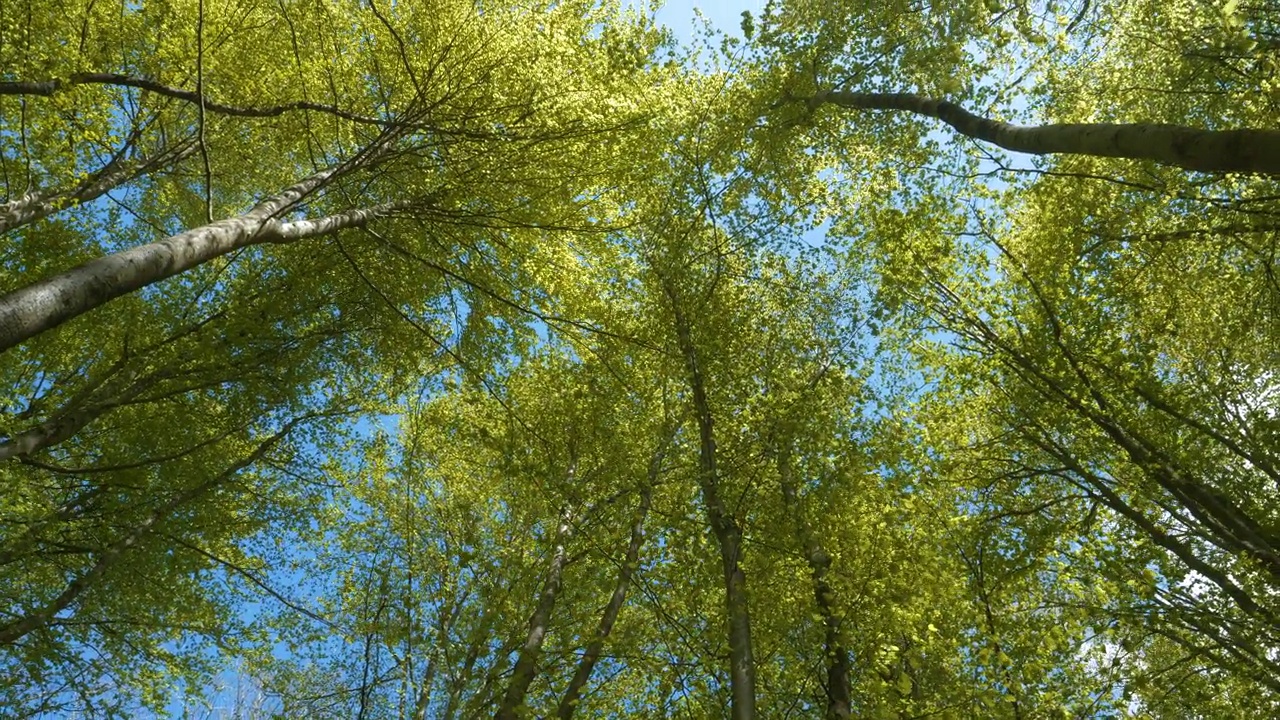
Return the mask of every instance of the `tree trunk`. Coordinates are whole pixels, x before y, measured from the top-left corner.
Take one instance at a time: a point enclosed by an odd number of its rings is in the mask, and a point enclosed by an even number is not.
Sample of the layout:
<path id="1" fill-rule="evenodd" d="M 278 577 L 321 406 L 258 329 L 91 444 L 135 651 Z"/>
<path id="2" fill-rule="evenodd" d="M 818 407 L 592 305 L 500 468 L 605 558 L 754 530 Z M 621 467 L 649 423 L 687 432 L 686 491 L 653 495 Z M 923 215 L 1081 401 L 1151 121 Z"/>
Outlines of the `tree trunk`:
<path id="1" fill-rule="evenodd" d="M 281 222 L 273 216 L 290 207 L 326 182 L 339 168 L 331 168 L 309 177 L 262 202 L 246 214 L 189 230 L 159 241 L 95 259 L 63 273 L 34 283 L 0 298 L 0 353 L 32 337 L 128 293 L 193 268 L 246 246 L 268 242 L 287 243 L 362 225 L 372 219 L 412 204 L 408 201 L 389 203 L 313 220 Z"/>
<path id="2" fill-rule="evenodd" d="M 755 693 L 755 673 L 745 575 L 739 563 L 742 551 L 740 527 L 723 503 L 718 482 L 713 420 L 688 322 L 680 308 L 678 297 L 672 284 L 664 279 L 664 288 L 672 304 L 675 317 L 678 343 L 686 365 L 700 440 L 698 477 L 708 522 L 719 547 L 724 577 L 730 658 L 731 720 L 753 720 L 756 716 Z"/>
<path id="3" fill-rule="evenodd" d="M 840 641 L 840 621 L 833 608 L 834 592 L 826 580 L 832 559 L 813 534 L 801 513 L 794 478 L 792 474 L 790 449 L 784 445 L 778 452 L 777 461 L 784 506 L 795 523 L 795 531 L 810 569 L 816 605 L 824 627 L 824 656 L 827 666 L 827 692 L 828 700 L 826 716 L 829 720 L 849 719 L 851 711 L 851 690 L 849 654 Z"/>
<path id="4" fill-rule="evenodd" d="M 1072 154 L 1145 160 L 1201 172 L 1232 172 L 1280 175 L 1280 130 L 1260 129 L 1207 130 L 1169 124 L 1147 123 L 1123 124 L 1097 123 L 1019 126 L 976 115 L 951 102 L 909 93 L 862 93 L 845 90 L 821 91 L 807 101 L 812 109 L 824 104 L 859 110 L 899 110 L 939 119 L 967 137 L 991 143 L 1010 151 L 1034 154 Z"/>
<path id="5" fill-rule="evenodd" d="M 567 503 L 562 511 L 554 542 L 555 546 L 545 582 L 534 612 L 530 619 L 528 633 L 521 649 L 509 683 L 494 720 L 518 720 L 528 688 L 536 674 L 536 665 L 548 627 L 551 614 L 562 587 L 563 570 L 568 560 L 566 542 L 571 532 L 572 513 Z"/>
<path id="6" fill-rule="evenodd" d="M 648 470 L 647 483 L 641 493 L 640 503 L 633 520 L 629 542 L 613 593 L 603 612 L 596 632 L 587 647 L 558 707 L 557 717 L 566 720 L 572 717 L 577 707 L 581 693 L 589 680 L 600 654 L 624 603 L 632 576 L 637 566 L 640 548 L 644 537 L 644 523 L 651 504 L 654 486 L 661 468 L 664 446 L 653 456 Z"/>
<path id="7" fill-rule="evenodd" d="M 112 407 L 112 405 L 97 405 L 80 410 L 66 413 L 42 423 L 36 427 L 21 432 L 5 440 L 0 442 L 0 460 L 29 455 L 51 446 L 64 442 L 72 437 L 88 424 Z"/>

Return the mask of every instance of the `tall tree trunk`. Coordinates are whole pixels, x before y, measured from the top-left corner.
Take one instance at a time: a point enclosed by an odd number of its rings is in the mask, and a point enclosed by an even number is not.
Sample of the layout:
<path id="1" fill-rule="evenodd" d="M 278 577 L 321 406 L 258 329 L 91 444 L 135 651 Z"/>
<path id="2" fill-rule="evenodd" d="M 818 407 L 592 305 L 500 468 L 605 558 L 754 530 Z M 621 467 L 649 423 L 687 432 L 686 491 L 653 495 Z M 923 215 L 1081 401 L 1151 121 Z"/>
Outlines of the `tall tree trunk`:
<path id="1" fill-rule="evenodd" d="M 433 686 L 438 665 L 438 660 L 445 646 L 449 641 L 449 633 L 465 598 L 465 593 L 442 607 L 436 630 L 436 645 L 430 651 L 428 663 L 419 686 L 411 716 L 412 720 L 425 720 L 427 711 L 431 703 Z"/>
<path id="2" fill-rule="evenodd" d="M 317 219 L 282 222 L 274 217 L 317 189 L 344 166 L 338 166 L 312 175 L 262 202 L 245 214 L 182 232 L 162 240 L 95 259 L 63 273 L 34 283 L 0 298 L 0 352 L 125 294 L 193 268 L 246 246 L 270 242 L 283 243 L 324 235 L 346 228 L 361 226 L 370 220 L 413 204 L 410 200 L 384 204 Z"/>
<path id="3" fill-rule="evenodd" d="M 664 279 L 664 288 L 673 306 L 679 347 L 684 359 L 698 426 L 700 443 L 698 476 L 703 502 L 710 527 L 719 547 L 723 568 L 728 626 L 732 720 L 752 720 L 756 717 L 755 672 L 745 574 L 740 565 L 742 532 L 738 524 L 723 502 L 719 488 L 713 418 L 688 322 L 680 307 L 678 296 L 671 281 Z"/>
<path id="4" fill-rule="evenodd" d="M 840 621 L 833 608 L 834 592 L 827 581 L 831 558 L 814 535 L 802 514 L 791 463 L 791 451 L 784 440 L 778 451 L 777 462 L 784 506 L 794 523 L 795 531 L 810 569 L 816 605 L 824 627 L 824 656 L 827 667 L 827 704 L 826 717 L 830 720 L 850 718 L 851 709 L 850 655 L 840 641 Z"/>
<path id="5" fill-rule="evenodd" d="M 994 144 L 1009 151 L 1034 154 L 1072 154 L 1149 160 L 1194 171 L 1280 174 L 1280 129 L 1259 129 L 1207 130 L 1175 125 L 1152 123 L 1118 124 L 1103 123 L 1053 124 L 1038 126 L 1019 126 L 974 114 L 951 102 L 909 93 L 863 93 L 846 90 L 829 90 L 817 93 L 807 101 L 811 109 L 826 104 L 857 110 L 893 110 L 909 112 L 942 120 L 965 136 Z"/>
<path id="6" fill-rule="evenodd" d="M 630 538 L 614 590 L 603 612 L 595 634 L 587 646 L 557 709 L 557 717 L 566 720 L 572 717 L 577 707 L 581 693 L 590 678 L 600 654 L 624 603 L 633 573 L 637 567 L 639 554 L 644 536 L 644 523 L 652 501 L 653 490 L 660 472 L 665 449 L 665 444 L 652 456 L 647 475 L 647 482 L 641 492 L 640 502 L 632 522 Z"/>
<path id="7" fill-rule="evenodd" d="M 550 618 L 562 587 L 563 570 L 568 560 L 566 543 L 571 531 L 572 514 L 570 506 L 567 502 L 562 510 L 554 542 L 555 546 L 545 582 L 534 611 L 530 619 L 528 633 L 519 653 L 511 678 L 494 720 L 518 720 L 528 688 L 536 674 L 536 665 L 549 624 Z"/>

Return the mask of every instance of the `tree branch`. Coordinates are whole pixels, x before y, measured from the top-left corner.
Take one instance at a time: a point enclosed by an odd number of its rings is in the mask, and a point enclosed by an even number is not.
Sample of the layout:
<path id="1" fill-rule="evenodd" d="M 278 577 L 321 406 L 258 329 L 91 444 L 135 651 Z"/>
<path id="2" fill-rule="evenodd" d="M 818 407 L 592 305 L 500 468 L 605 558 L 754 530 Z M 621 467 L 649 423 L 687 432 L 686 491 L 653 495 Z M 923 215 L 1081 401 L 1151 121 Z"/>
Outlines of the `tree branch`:
<path id="1" fill-rule="evenodd" d="M 941 120 L 965 136 L 990 143 L 1011 151 L 1038 155 L 1068 154 L 1148 160 L 1199 172 L 1235 172 L 1280 175 L 1280 130 L 1260 129 L 1207 130 L 1177 125 L 1154 123 L 1115 124 L 1110 123 L 1050 124 L 1038 126 L 1020 126 L 977 115 L 951 102 L 910 93 L 864 93 L 847 90 L 820 91 L 806 101 L 811 110 L 826 104 L 856 110 L 889 110 L 904 111 Z"/>

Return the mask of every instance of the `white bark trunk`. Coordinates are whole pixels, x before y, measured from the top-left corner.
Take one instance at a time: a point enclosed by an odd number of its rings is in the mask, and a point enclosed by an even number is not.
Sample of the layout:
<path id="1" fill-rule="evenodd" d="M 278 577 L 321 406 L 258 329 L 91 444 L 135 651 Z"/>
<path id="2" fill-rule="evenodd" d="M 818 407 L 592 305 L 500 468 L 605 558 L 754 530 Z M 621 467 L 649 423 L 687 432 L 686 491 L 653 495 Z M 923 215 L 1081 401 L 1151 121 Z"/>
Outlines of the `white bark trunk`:
<path id="1" fill-rule="evenodd" d="M 195 228 L 155 242 L 95 259 L 56 276 L 42 280 L 0 297 L 0 352 L 125 294 L 198 266 L 243 247 L 266 242 L 287 243 L 362 225 L 371 219 L 411 205 L 409 201 L 384 204 L 318 219 L 282 222 L 274 218 L 275 214 L 291 206 L 319 186 L 336 171 L 330 169 L 311 176 L 261 203 L 244 215 Z"/>
<path id="2" fill-rule="evenodd" d="M 564 568 L 568 561 L 566 544 L 572 530 L 572 510 L 567 504 L 562 511 L 555 536 L 555 547 L 548 572 L 534 612 L 530 619 L 527 636 L 522 646 L 510 681 L 495 716 L 495 720 L 517 720 L 521 715 L 521 710 L 529 687 L 537 673 L 537 662 L 545 636 L 549 627 L 551 615 L 562 588 Z M 572 468 L 568 474 L 572 481 L 574 472 Z"/>

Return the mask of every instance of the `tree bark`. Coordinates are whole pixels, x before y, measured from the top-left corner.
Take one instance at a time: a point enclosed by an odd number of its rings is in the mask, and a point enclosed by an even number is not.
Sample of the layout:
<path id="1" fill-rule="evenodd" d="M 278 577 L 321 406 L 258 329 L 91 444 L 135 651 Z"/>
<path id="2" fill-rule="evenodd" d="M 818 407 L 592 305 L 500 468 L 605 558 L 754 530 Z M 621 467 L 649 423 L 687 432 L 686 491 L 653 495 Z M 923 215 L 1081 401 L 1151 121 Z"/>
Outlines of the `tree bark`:
<path id="1" fill-rule="evenodd" d="M 115 392 L 109 387 L 103 392 L 97 392 L 105 382 L 122 367 L 125 357 L 112 366 L 104 378 L 87 386 L 49 418 L 33 427 L 16 433 L 0 442 L 0 460 L 27 457 L 71 439 L 84 428 L 115 408 L 130 404 L 140 395 L 173 374 L 163 369 L 138 378 Z"/>
<path id="2" fill-rule="evenodd" d="M 603 612 L 595 634 L 587 647 L 557 709 L 557 716 L 563 720 L 571 718 L 576 710 L 582 690 L 589 680 L 603 648 L 624 603 L 633 573 L 637 567 L 640 548 L 644 537 L 644 523 L 651 504 L 654 486 L 661 468 L 661 464 L 664 453 L 662 448 L 653 456 L 648 470 L 647 483 L 641 492 L 640 503 L 633 519 L 629 543 L 619 573 L 615 588 Z"/>
<path id="3" fill-rule="evenodd" d="M 154 383 L 142 379 L 135 381 L 121 391 L 104 393 L 107 397 L 100 399 L 94 398 L 103 387 L 117 377 L 126 364 L 127 354 L 117 360 L 103 372 L 92 379 L 47 419 L 33 427 L 12 434 L 0 443 L 0 460 L 26 456 L 69 439 L 85 426 L 107 411 L 127 401 Z"/>
<path id="4" fill-rule="evenodd" d="M 1019 126 L 974 114 L 951 102 L 909 93 L 863 93 L 846 90 L 821 91 L 807 101 L 811 109 L 826 104 L 857 110 L 892 110 L 909 112 L 941 120 L 965 136 L 990 143 L 1010 151 L 1034 154 L 1072 154 L 1145 160 L 1201 172 L 1233 172 L 1263 174 L 1280 174 L 1280 130 L 1260 129 L 1207 130 L 1170 124 L 1148 123 L 1121 124 L 1101 123 L 1053 124 L 1038 126 Z"/>
<path id="5" fill-rule="evenodd" d="M 90 407 L 62 414 L 0 442 L 0 460 L 29 455 L 51 446 L 59 444 L 71 438 L 87 425 L 112 407 L 112 405 L 96 405 Z"/>
<path id="6" fill-rule="evenodd" d="M 704 506 L 710 527 L 719 547 L 724 577 L 730 662 L 731 706 L 731 720 L 752 720 L 756 717 L 755 672 L 745 574 L 739 563 L 742 552 L 740 527 L 723 502 L 719 488 L 713 418 L 688 321 L 681 310 L 677 293 L 669 280 L 664 279 L 664 289 L 672 303 L 679 347 L 685 363 L 699 431 L 699 461 L 698 476 Z"/>
<path id="7" fill-rule="evenodd" d="M 562 587 L 564 568 L 568 560 L 566 543 L 571 531 L 572 511 L 567 503 L 562 510 L 554 542 L 555 546 L 545 582 L 533 614 L 530 619 L 526 640 L 521 648 L 509 683 L 494 720 L 517 720 L 521 714 L 520 709 L 523 705 L 528 688 L 536 674 L 536 665 L 549 624 L 550 618 Z"/>
<path id="8" fill-rule="evenodd" d="M 796 536 L 799 540 L 810 570 L 816 604 L 824 627 L 824 656 L 827 667 L 827 704 L 826 717 L 830 720 L 842 720 L 850 717 L 851 709 L 850 653 L 843 646 L 840 639 L 840 621 L 833 608 L 834 592 L 827 581 L 831 558 L 811 531 L 800 510 L 797 491 L 792 471 L 790 449 L 784 444 L 778 452 L 777 461 L 784 506 L 794 523 Z"/>
<path id="9" fill-rule="evenodd" d="M 162 240 L 95 259 L 53 277 L 44 279 L 0 297 L 0 353 L 30 338 L 128 293 L 175 275 L 247 246 L 269 242 L 286 243 L 363 225 L 372 219 L 411 205 L 410 201 L 387 203 L 318 219 L 281 222 L 275 216 L 321 186 L 338 171 L 340 166 L 314 174 L 262 202 L 245 214 L 182 232 Z"/>

